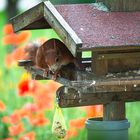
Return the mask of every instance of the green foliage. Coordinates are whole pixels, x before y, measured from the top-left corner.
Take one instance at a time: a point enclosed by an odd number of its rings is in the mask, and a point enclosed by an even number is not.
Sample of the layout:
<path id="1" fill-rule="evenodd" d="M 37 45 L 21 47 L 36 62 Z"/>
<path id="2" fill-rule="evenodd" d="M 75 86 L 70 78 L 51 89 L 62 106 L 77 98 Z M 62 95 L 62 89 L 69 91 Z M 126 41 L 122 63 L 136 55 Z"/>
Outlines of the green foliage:
<path id="1" fill-rule="evenodd" d="M 2 119 L 3 115 L 4 114 L 0 113 L 0 140 L 7 137 L 8 133 L 8 126 L 6 124 L 2 123 Z"/>

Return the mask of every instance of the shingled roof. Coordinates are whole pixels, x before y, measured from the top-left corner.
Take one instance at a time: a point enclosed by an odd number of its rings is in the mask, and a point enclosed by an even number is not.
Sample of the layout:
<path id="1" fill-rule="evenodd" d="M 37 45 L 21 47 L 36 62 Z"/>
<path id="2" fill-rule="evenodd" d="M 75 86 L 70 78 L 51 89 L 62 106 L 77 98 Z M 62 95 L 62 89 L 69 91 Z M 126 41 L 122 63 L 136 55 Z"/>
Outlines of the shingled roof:
<path id="1" fill-rule="evenodd" d="M 53 28 L 64 42 L 75 57 L 77 51 L 90 50 L 98 50 L 98 51 L 106 49 L 128 49 L 140 48 L 140 12 L 115 12 L 103 11 L 99 10 L 92 4 L 80 4 L 64 5 L 60 5 L 54 6 L 48 1 L 41 3 L 27 11 L 11 19 L 15 31 L 27 29 L 44 29 Z"/>

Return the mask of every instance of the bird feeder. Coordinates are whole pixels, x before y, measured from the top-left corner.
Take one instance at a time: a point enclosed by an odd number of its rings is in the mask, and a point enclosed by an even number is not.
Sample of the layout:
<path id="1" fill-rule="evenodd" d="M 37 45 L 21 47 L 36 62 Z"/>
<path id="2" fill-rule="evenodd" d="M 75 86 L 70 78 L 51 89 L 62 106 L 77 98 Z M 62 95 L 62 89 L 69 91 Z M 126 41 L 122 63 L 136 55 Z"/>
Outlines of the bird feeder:
<path id="1" fill-rule="evenodd" d="M 140 1 L 138 0 L 134 2 L 130 0 L 113 0 L 113 2 L 109 0 L 98 0 L 98 2 L 104 2 L 105 6 L 101 3 L 79 4 L 54 5 L 49 1 L 42 2 L 34 7 L 15 17 L 11 21 L 15 32 L 22 30 L 41 29 L 46 29 L 53 28 L 55 31 L 73 55 L 78 58 L 84 67 L 83 71 L 73 69 L 72 71 L 68 66 L 63 68 L 64 74 L 56 80 L 60 82 L 65 86 L 60 87 L 57 92 L 57 100 L 60 107 L 64 108 L 103 104 L 103 118 L 96 118 L 87 120 L 86 125 L 88 132 L 88 140 L 95 139 L 104 140 L 116 140 L 121 139 L 128 140 L 128 129 L 130 124 L 126 118 L 125 113 L 125 102 L 131 102 L 140 101 L 140 35 L 140 6 Z M 20 61 L 19 65 L 29 69 L 36 78 L 37 79 L 48 79 L 51 77 L 44 76 L 42 71 L 32 66 L 30 59 L 29 61 Z M 82 58 L 82 52 L 90 50 L 92 54 L 91 58 Z M 68 73 L 73 74 L 70 77 Z"/>

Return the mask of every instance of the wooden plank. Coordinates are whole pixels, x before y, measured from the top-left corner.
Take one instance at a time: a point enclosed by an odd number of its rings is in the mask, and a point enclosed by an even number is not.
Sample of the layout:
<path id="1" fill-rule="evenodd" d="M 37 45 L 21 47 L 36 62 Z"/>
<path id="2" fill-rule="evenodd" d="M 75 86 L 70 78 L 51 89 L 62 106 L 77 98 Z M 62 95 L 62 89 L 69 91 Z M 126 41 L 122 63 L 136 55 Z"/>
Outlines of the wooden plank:
<path id="1" fill-rule="evenodd" d="M 140 0 L 97 0 L 97 2 L 103 2 L 110 10 L 111 11 L 140 11 Z"/>
<path id="2" fill-rule="evenodd" d="M 68 64 L 70 65 L 64 66 L 62 67 L 60 71 L 60 77 L 57 78 L 56 81 L 68 86 L 72 85 L 71 84 L 71 80 L 76 80 L 74 81 L 80 80 L 82 81 L 86 79 L 87 80 L 92 80 L 94 76 L 94 79 L 96 79 L 95 75 L 92 73 L 81 70 L 75 68 L 73 64 Z M 39 80 L 47 79 L 45 80 L 47 80 L 52 78 L 53 74 L 51 72 L 46 75 L 47 74 L 45 74 L 43 69 L 36 68 L 33 64 L 31 60 L 19 60 L 18 63 L 19 66 L 23 67 L 33 75 L 34 79 Z"/>
<path id="3" fill-rule="evenodd" d="M 98 59 L 98 52 L 92 52 L 92 63 L 91 64 L 92 72 L 95 73 L 96 76 L 100 77 L 107 74 L 108 70 L 108 68 L 107 61 L 104 59 Z"/>
<path id="4" fill-rule="evenodd" d="M 101 47 L 97 46 L 93 46 L 78 48 L 77 52 L 78 50 L 78 52 L 85 51 L 92 51 L 96 52 L 111 51 L 117 51 L 115 52 L 120 51 L 134 50 L 139 51 L 140 49 L 140 44 L 138 45 L 131 45 L 127 46 L 129 45 L 124 46 L 120 45 L 121 46 L 99 46 Z M 84 43 L 83 46 L 85 45 Z"/>
<path id="5" fill-rule="evenodd" d="M 119 57 L 121 58 L 113 59 L 109 59 L 108 64 L 109 70 L 108 68 L 109 72 L 110 73 L 125 72 L 127 72 L 135 70 L 139 70 L 140 68 L 140 57 L 131 57 L 127 58 L 129 57 L 123 58 Z"/>
<path id="6" fill-rule="evenodd" d="M 82 46 L 82 42 L 81 40 L 73 30 L 64 19 L 59 13 L 56 9 L 50 2 L 51 1 L 45 1 L 47 2 L 43 2 L 45 3 L 44 16 L 44 17 L 46 20 L 57 33 L 63 41 L 74 56 L 76 56 L 76 50 L 80 47 Z"/>
<path id="7" fill-rule="evenodd" d="M 99 60 L 106 59 L 112 59 L 125 58 L 135 58 L 140 57 L 140 52 L 133 52 L 127 53 L 123 52 L 125 53 L 107 53 L 99 54 L 98 57 Z"/>
<path id="8" fill-rule="evenodd" d="M 76 89 L 65 87 L 60 87 L 57 92 L 56 97 L 57 95 L 57 100 L 60 107 L 64 108 L 69 107 L 73 107 L 86 106 L 95 105 L 104 104 L 104 108 L 105 107 L 107 106 L 106 111 L 106 113 L 104 111 L 104 119 L 106 120 L 110 120 L 110 118 L 115 118 L 120 118 L 120 114 L 117 115 L 117 114 L 113 117 L 112 116 L 109 108 L 114 108 L 114 112 L 118 112 L 117 110 L 122 108 L 122 110 L 124 110 L 124 112 L 121 111 L 123 117 L 124 116 L 125 112 L 124 108 L 124 104 L 123 102 L 130 102 L 140 101 L 140 88 L 139 91 L 131 92 L 118 92 L 112 93 L 114 92 L 109 93 L 105 92 L 107 93 L 99 92 L 101 93 L 82 93 L 76 90 Z M 117 104 L 118 101 L 118 103 L 122 102 L 122 103 L 121 104 Z M 105 115 L 107 114 L 111 114 L 109 115 Z"/>
<path id="9" fill-rule="evenodd" d="M 36 21 L 41 19 L 42 18 L 43 18 L 44 7 L 44 3 L 42 1 L 41 3 L 32 8 L 21 14 L 14 17 L 15 18 L 10 19 L 10 21 L 12 24 L 15 32 L 22 30 L 27 26 L 35 22 Z M 47 25 L 48 27 L 48 24 Z"/>

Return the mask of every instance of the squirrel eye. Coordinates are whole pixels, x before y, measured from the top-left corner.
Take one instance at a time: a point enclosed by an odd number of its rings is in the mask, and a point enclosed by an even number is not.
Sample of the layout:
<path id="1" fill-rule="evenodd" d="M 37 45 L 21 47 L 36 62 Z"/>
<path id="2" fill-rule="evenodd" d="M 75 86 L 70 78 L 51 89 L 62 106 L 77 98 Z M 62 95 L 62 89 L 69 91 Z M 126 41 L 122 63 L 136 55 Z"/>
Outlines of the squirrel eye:
<path id="1" fill-rule="evenodd" d="M 57 59 L 54 61 L 58 62 L 59 60 L 59 58 L 55 58 Z"/>

